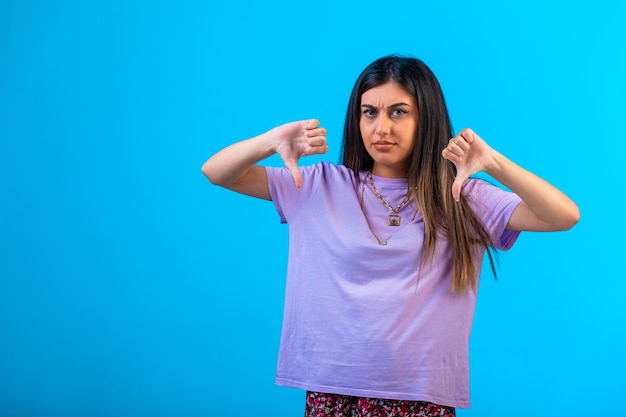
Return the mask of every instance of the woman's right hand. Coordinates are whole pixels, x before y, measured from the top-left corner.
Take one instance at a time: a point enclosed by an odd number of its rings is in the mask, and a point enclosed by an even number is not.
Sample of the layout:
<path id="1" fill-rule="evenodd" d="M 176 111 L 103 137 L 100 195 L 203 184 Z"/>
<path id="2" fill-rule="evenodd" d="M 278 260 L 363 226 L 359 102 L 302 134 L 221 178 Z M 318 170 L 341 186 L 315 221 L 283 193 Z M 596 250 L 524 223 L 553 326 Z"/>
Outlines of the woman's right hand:
<path id="1" fill-rule="evenodd" d="M 253 138 L 234 143 L 221 150 L 212 156 L 203 164 L 202 171 L 207 178 L 214 184 L 219 185 L 237 192 L 262 199 L 271 200 L 271 196 L 268 187 L 265 167 L 256 164 L 260 161 L 276 153 L 280 156 L 292 176 L 297 188 L 301 189 L 302 177 L 297 165 L 300 156 L 325 153 L 328 149 L 326 142 L 326 129 L 319 127 L 319 120 L 312 119 L 288 123 L 274 128 Z"/>
<path id="2" fill-rule="evenodd" d="M 302 184 L 302 177 L 298 167 L 298 161 L 300 157 L 308 155 L 318 154 L 322 154 L 328 151 L 328 147 L 326 143 L 326 129 L 319 126 L 320 122 L 314 118 L 309 120 L 299 121 L 287 123 L 274 128 L 268 133 L 274 142 L 275 152 L 280 156 L 283 161 L 285 166 L 291 173 L 297 189 L 300 189 Z"/>

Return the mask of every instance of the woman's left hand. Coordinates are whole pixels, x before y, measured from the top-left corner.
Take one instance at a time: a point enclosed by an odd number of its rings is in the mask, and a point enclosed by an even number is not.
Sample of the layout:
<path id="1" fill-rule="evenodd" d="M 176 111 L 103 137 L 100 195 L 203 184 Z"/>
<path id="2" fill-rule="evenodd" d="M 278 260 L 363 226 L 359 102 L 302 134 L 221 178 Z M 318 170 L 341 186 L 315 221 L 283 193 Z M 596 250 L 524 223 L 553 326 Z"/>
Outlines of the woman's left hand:
<path id="1" fill-rule="evenodd" d="M 455 200 L 459 201 L 463 183 L 472 175 L 480 171 L 486 170 L 489 164 L 493 159 L 495 151 L 479 136 L 473 130 L 466 128 L 461 131 L 458 135 L 451 139 L 446 147 L 442 152 L 443 157 L 456 165 L 456 177 L 452 187 L 452 193 Z"/>
<path id="2" fill-rule="evenodd" d="M 522 201 L 514 210 L 507 224 L 507 230 L 547 231 L 566 230 L 574 226 L 580 220 L 580 212 L 576 204 L 560 190 L 541 178 L 517 165 L 491 147 L 471 129 L 463 129 L 458 135 L 451 139 L 446 147 L 442 152 L 442 156 L 456 165 L 457 172 L 452 187 L 453 198 L 458 201 L 460 197 L 463 183 L 472 175 L 480 171 L 485 172 L 520 197 Z"/>

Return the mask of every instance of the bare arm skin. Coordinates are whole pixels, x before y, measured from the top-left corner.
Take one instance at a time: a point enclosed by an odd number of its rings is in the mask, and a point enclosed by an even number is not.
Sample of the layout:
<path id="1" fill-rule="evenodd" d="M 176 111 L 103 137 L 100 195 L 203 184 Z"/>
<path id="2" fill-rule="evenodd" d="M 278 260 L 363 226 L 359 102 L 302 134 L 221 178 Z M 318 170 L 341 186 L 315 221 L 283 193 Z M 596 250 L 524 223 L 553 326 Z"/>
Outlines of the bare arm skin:
<path id="1" fill-rule="evenodd" d="M 579 207 L 568 197 L 558 189 L 541 178 L 517 165 L 487 145 L 485 141 L 470 129 L 464 129 L 455 137 L 451 139 L 448 145 L 442 152 L 442 156 L 457 166 L 457 176 L 452 188 L 453 197 L 458 200 L 460 196 L 462 184 L 472 175 L 480 171 L 485 172 L 517 194 L 523 200 L 512 214 L 506 229 L 528 231 L 554 231 L 567 230 L 573 227 L 580 219 Z"/>
<path id="2" fill-rule="evenodd" d="M 218 152 L 207 160 L 202 167 L 202 172 L 212 183 L 243 194 L 271 201 L 267 180 L 265 168 L 256 164 L 260 161 L 276 153 L 280 156 L 286 167 L 291 173 L 297 188 L 302 186 L 302 177 L 297 165 L 298 161 L 301 156 L 325 153 L 328 149 L 326 142 L 326 129 L 319 127 L 319 121 L 313 119 L 288 123 L 274 128 L 253 138 L 232 144 Z"/>

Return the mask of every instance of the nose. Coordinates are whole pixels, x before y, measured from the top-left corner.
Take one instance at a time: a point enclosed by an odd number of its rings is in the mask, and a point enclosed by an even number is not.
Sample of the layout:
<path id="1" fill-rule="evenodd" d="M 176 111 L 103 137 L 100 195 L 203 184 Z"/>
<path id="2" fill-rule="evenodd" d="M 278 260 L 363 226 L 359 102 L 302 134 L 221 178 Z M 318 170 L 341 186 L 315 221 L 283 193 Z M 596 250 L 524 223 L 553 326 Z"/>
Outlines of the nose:
<path id="1" fill-rule="evenodd" d="M 390 132 L 390 121 L 386 116 L 382 115 L 378 118 L 376 128 L 376 134 L 382 137 L 387 136 Z"/>

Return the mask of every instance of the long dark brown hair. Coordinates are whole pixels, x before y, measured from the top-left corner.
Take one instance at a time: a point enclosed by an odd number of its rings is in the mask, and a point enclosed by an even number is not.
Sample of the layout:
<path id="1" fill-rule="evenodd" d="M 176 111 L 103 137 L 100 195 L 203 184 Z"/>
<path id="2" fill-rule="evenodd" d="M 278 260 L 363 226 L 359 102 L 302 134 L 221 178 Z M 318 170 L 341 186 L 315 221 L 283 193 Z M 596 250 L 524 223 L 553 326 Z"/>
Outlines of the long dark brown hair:
<path id="1" fill-rule="evenodd" d="M 425 236 L 421 259 L 422 265 L 432 260 L 438 238 L 447 238 L 452 246 L 453 276 L 451 287 L 454 292 L 463 293 L 472 288 L 476 290 L 478 276 L 480 272 L 475 256 L 487 250 L 492 270 L 495 276 L 494 256 L 496 252 L 491 238 L 480 220 L 463 197 L 456 203 L 451 192 L 456 172 L 455 166 L 440 155 L 454 134 L 441 87 L 433 72 L 421 61 L 415 58 L 396 55 L 391 55 L 376 60 L 364 69 L 355 83 L 349 101 L 345 123 L 341 156 L 342 164 L 351 169 L 357 177 L 359 172 L 372 170 L 374 162 L 364 146 L 359 126 L 361 114 L 361 96 L 368 90 L 391 81 L 396 82 L 412 95 L 417 103 L 419 120 L 415 143 L 408 167 L 408 186 L 425 221 Z"/>

